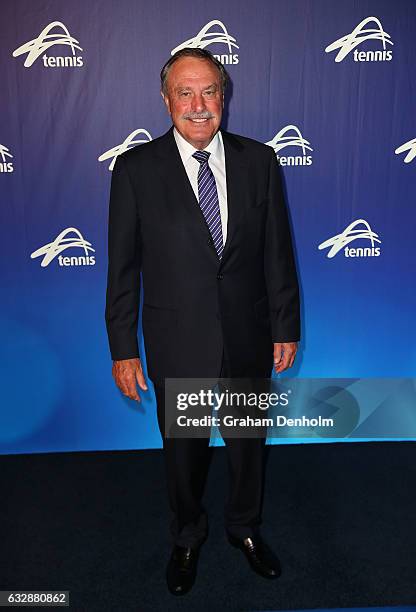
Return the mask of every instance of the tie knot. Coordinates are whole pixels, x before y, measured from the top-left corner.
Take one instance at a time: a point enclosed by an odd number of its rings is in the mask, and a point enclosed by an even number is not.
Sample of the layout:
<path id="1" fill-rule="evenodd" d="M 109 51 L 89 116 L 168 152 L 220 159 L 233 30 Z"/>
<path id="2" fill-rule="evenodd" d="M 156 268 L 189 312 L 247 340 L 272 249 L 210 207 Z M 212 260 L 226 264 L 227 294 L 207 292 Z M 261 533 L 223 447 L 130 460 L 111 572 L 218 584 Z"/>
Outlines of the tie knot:
<path id="1" fill-rule="evenodd" d="M 200 164 L 207 163 L 210 155 L 210 152 L 203 150 L 205 151 L 196 150 L 192 155 Z"/>

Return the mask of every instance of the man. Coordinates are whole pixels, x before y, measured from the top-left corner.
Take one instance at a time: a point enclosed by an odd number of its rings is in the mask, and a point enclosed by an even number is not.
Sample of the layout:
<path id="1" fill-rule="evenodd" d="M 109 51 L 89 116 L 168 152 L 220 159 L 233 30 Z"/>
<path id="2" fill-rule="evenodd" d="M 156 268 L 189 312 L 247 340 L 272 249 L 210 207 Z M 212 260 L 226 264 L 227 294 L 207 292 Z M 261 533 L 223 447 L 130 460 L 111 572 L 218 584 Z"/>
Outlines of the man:
<path id="1" fill-rule="evenodd" d="M 155 387 L 158 422 L 163 440 L 170 504 L 175 517 L 172 523 L 173 548 L 166 572 L 169 590 L 176 595 L 187 593 L 194 583 L 200 547 L 207 537 L 208 527 L 202 496 L 212 448 L 207 438 L 179 439 L 164 437 L 164 378 L 243 377 L 270 377 L 273 366 L 278 373 L 293 365 L 299 338 L 299 294 L 290 234 L 281 181 L 274 151 L 261 143 L 220 130 L 227 74 L 223 66 L 207 50 L 186 48 L 173 55 L 161 70 L 162 96 L 173 124 L 169 132 L 145 145 L 132 148 L 117 157 L 112 176 L 109 211 L 109 256 L 106 319 L 115 382 L 127 397 L 141 401 L 136 385 L 144 392 L 147 388 L 138 351 L 137 330 L 141 271 L 144 293 L 142 319 L 148 374 Z M 279 561 L 260 536 L 264 438 L 230 438 L 225 441 L 230 472 L 229 495 L 225 510 L 225 524 L 229 542 L 242 550 L 254 571 L 267 578 L 276 578 L 280 573 Z"/>

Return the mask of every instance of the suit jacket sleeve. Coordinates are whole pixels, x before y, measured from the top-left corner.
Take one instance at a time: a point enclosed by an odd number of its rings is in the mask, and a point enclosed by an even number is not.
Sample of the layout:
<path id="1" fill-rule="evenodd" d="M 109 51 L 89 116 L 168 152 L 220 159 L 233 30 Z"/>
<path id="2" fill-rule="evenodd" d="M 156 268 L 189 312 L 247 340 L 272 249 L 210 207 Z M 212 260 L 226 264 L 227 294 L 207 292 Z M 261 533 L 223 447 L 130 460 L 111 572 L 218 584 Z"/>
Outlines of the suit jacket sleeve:
<path id="1" fill-rule="evenodd" d="M 118 360 L 139 357 L 137 331 L 140 297 L 140 276 L 141 260 L 140 227 L 135 196 L 123 155 L 117 157 L 112 174 L 110 194 L 108 221 L 108 265 L 105 318 L 112 360 Z"/>
<path id="2" fill-rule="evenodd" d="M 269 303 L 273 342 L 292 342 L 300 340 L 300 315 L 299 290 L 288 216 L 279 168 L 275 153 L 272 149 L 269 168 L 269 181 L 267 205 L 267 216 L 264 257 L 264 267 Z"/>

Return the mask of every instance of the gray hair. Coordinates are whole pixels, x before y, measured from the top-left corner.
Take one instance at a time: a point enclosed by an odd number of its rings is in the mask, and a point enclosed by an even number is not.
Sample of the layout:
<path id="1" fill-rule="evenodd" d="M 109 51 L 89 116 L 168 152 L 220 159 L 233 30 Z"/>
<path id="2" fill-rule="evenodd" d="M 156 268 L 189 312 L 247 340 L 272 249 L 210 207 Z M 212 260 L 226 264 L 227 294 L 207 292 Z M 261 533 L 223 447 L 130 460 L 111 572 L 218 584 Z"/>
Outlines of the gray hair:
<path id="1" fill-rule="evenodd" d="M 172 56 L 169 59 L 162 68 L 160 73 L 161 85 L 161 91 L 165 96 L 167 93 L 167 81 L 168 73 L 171 67 L 176 61 L 182 57 L 193 57 L 211 62 L 218 70 L 220 74 L 220 77 L 222 93 L 224 92 L 229 80 L 229 75 L 221 62 L 209 51 L 205 49 L 187 47 L 178 51 Z"/>

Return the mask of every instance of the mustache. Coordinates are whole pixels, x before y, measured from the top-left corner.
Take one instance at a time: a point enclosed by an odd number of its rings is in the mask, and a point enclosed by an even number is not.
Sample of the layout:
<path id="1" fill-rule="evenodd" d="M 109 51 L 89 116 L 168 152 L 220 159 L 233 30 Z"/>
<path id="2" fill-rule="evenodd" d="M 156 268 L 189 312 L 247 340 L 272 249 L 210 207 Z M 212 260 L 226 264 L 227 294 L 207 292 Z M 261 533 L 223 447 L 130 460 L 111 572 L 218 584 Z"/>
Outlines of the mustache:
<path id="1" fill-rule="evenodd" d="M 209 111 L 205 111 L 205 112 L 198 113 L 192 112 L 185 113 L 182 117 L 182 119 L 208 119 L 215 118 L 215 115 Z"/>

